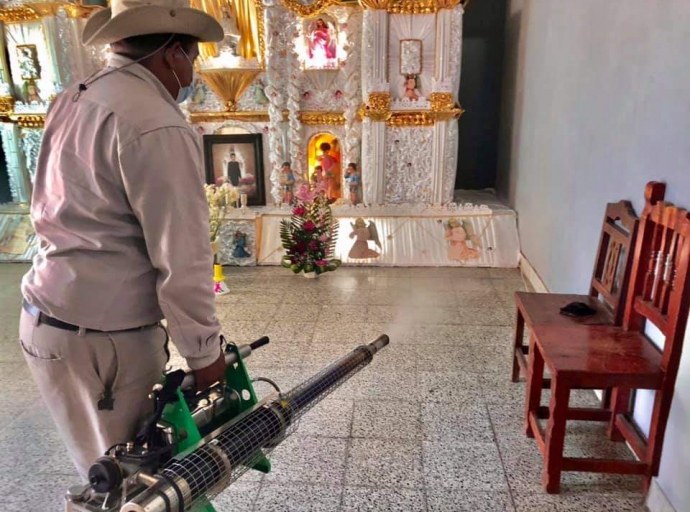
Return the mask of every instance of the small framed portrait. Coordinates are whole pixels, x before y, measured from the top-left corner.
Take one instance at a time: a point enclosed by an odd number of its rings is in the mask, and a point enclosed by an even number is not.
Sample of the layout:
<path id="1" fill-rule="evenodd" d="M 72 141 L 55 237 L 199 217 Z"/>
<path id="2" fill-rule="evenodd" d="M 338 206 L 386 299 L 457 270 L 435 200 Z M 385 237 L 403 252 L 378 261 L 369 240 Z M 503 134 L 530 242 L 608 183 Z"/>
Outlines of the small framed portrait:
<path id="1" fill-rule="evenodd" d="M 419 75 L 422 71 L 422 40 L 416 39 L 404 39 L 400 41 L 400 75 Z"/>
<path id="2" fill-rule="evenodd" d="M 34 81 L 41 78 L 41 67 L 39 62 L 37 49 L 36 45 L 30 44 L 16 45 L 17 57 L 21 74 L 20 79 L 27 81 Z"/>
<path id="3" fill-rule="evenodd" d="M 328 15 L 323 14 L 315 18 L 305 20 L 304 25 L 304 32 L 306 40 L 306 48 L 307 54 L 306 65 L 306 69 L 338 69 L 339 65 L 338 54 L 338 28 L 336 22 Z"/>
<path id="4" fill-rule="evenodd" d="M 229 183 L 238 189 L 241 194 L 247 194 L 247 204 L 251 206 L 265 205 L 265 194 L 263 180 L 264 171 L 263 166 L 263 147 L 261 134 L 234 134 L 230 135 L 203 135 L 204 144 L 205 164 L 207 183 L 219 185 L 225 183 Z"/>

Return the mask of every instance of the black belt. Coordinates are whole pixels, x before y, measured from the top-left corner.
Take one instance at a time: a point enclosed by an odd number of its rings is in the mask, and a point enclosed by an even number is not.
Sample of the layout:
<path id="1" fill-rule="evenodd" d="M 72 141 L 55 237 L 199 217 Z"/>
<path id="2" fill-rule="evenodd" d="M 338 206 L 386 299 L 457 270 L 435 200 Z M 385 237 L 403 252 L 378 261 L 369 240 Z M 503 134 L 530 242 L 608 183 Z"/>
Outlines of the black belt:
<path id="1" fill-rule="evenodd" d="M 23 302 L 23 309 L 30 315 L 34 317 L 38 317 L 39 325 L 40 323 L 60 329 L 76 332 L 80 331 L 80 327 L 49 316 L 44 313 L 24 299 Z M 143 330 L 154 327 L 159 325 L 159 323 L 155 323 L 133 328 L 111 331 L 104 331 L 93 329 L 85 329 L 86 332 L 127 332 Z"/>

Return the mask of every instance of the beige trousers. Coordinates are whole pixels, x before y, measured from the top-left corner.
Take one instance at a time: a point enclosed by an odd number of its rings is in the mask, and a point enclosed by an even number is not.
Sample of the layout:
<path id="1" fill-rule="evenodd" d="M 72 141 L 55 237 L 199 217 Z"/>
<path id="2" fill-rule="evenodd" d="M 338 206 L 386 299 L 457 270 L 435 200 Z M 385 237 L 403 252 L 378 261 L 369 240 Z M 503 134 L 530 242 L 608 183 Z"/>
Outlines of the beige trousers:
<path id="1" fill-rule="evenodd" d="M 20 325 L 20 340 L 25 357 L 34 379 L 81 476 L 86 479 L 89 467 L 113 445 L 133 440 L 144 420 L 152 411 L 153 405 L 148 397 L 154 384 L 160 381 L 167 359 L 165 348 L 166 334 L 163 328 L 155 326 L 137 331 L 104 333 L 73 332 L 38 323 L 38 319 L 22 310 Z M 110 388 L 113 401 L 113 410 L 99 410 L 98 403 Z"/>

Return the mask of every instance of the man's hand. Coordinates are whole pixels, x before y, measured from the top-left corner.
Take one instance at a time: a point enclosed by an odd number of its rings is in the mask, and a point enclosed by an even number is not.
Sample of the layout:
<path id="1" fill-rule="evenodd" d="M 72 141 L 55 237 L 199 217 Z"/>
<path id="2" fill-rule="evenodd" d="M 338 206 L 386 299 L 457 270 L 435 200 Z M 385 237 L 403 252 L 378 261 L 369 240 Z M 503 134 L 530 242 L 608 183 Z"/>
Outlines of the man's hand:
<path id="1" fill-rule="evenodd" d="M 225 356 L 222 350 L 217 360 L 211 365 L 199 370 L 195 370 L 194 373 L 197 391 L 203 391 L 207 389 L 217 382 L 224 381 L 226 365 L 225 362 Z"/>

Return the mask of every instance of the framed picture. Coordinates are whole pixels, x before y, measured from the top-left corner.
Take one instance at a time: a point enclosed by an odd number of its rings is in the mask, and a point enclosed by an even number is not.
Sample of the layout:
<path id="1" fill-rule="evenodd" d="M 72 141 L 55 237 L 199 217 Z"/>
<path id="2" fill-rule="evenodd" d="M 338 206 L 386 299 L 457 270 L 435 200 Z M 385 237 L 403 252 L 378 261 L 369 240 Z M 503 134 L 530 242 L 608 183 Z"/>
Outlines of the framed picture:
<path id="1" fill-rule="evenodd" d="M 18 61 L 21 74 L 20 77 L 22 80 L 31 81 L 41 79 L 41 68 L 38 57 L 38 53 L 36 45 L 32 44 L 23 44 L 16 47 Z"/>
<path id="2" fill-rule="evenodd" d="M 400 74 L 405 75 L 419 75 L 422 71 L 422 40 L 416 39 L 404 39 L 400 41 Z"/>
<path id="3" fill-rule="evenodd" d="M 235 134 L 231 135 L 203 135 L 204 145 L 205 163 L 207 183 L 212 184 L 221 184 L 227 182 L 238 188 L 241 193 L 247 194 L 248 205 L 253 206 L 265 205 L 265 194 L 263 180 L 264 171 L 263 166 L 263 151 L 261 134 Z"/>

